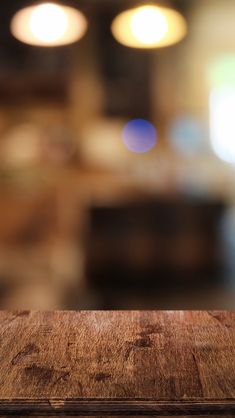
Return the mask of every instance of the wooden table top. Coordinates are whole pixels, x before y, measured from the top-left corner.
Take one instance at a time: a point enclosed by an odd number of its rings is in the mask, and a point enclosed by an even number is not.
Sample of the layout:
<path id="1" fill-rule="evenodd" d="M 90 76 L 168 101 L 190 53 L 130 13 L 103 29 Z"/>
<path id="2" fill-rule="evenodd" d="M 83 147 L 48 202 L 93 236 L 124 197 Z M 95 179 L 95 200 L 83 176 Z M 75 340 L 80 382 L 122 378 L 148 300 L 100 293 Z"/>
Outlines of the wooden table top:
<path id="1" fill-rule="evenodd" d="M 9 312 L 1 311 L 0 316 L 0 415 L 18 414 L 23 415 L 110 415 L 185 415 L 222 414 L 235 415 L 235 312 L 209 311 L 86 311 L 74 312 L 33 312 L 25 311 Z"/>

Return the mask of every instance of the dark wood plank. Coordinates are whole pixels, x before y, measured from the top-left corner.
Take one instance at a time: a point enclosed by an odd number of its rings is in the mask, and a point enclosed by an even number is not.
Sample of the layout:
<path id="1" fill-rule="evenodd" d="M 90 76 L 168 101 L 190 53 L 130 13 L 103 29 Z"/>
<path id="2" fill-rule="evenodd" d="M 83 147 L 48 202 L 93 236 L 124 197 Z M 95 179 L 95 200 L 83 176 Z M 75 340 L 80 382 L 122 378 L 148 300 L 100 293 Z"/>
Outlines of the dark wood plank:
<path id="1" fill-rule="evenodd" d="M 207 311 L 115 311 L 47 312 L 1 312 L 0 313 L 0 415 L 82 415 L 86 416 L 155 415 L 163 416 L 178 415 L 235 415 L 235 312 Z"/>

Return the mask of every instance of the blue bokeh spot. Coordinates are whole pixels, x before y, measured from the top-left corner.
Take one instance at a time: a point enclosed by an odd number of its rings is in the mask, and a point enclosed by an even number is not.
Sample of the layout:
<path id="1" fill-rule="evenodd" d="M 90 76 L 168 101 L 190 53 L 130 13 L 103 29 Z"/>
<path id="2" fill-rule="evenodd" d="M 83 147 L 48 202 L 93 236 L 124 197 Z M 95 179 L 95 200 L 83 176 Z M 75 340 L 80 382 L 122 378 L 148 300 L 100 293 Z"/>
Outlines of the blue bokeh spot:
<path id="1" fill-rule="evenodd" d="M 122 139 L 125 146 L 131 151 L 137 153 L 144 153 L 149 151 L 156 145 L 157 139 L 157 132 L 155 128 L 149 121 L 142 119 L 133 119 L 126 124 L 123 129 L 122 134 Z"/>

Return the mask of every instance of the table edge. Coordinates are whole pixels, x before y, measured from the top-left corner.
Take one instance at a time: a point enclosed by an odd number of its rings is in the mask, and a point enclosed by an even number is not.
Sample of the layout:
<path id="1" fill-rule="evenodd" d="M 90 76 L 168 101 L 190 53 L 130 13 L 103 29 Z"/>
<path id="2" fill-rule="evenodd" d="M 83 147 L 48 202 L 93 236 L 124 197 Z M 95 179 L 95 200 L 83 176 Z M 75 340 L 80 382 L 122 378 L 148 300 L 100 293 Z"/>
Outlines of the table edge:
<path id="1" fill-rule="evenodd" d="M 122 416 L 141 415 L 150 416 L 155 415 L 162 416 L 173 415 L 177 416 L 192 415 L 209 415 L 213 414 L 220 415 L 235 415 L 235 399 L 207 400 L 169 400 L 162 401 L 150 399 L 104 399 L 98 398 L 94 399 L 85 398 L 69 399 L 60 399 L 56 398 L 44 399 L 32 399 L 20 398 L 18 399 L 0 399 L 0 415 L 8 416 L 20 414 L 24 414 L 28 416 L 34 416 L 38 415 L 45 416 L 63 415 L 78 416 L 100 416 L 100 414 L 108 416 Z"/>

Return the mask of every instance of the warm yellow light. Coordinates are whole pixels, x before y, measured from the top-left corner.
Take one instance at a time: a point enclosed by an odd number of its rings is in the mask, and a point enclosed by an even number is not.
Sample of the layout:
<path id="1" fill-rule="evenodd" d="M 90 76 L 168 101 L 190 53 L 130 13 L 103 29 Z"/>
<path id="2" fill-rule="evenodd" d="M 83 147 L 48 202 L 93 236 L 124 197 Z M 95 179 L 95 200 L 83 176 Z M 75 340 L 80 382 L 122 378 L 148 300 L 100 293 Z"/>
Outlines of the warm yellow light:
<path id="1" fill-rule="evenodd" d="M 87 27 L 87 23 L 83 14 L 79 11 L 73 8 L 65 6 L 61 6 L 53 3 L 43 3 L 38 5 L 25 8 L 16 13 L 11 22 L 11 30 L 13 35 L 19 40 L 25 43 L 32 45 L 49 47 L 69 44 L 78 41 L 85 34 Z"/>
<path id="2" fill-rule="evenodd" d="M 123 45 L 135 48 L 155 48 L 168 46 L 177 43 L 186 35 L 187 29 L 186 21 L 182 15 L 173 9 L 155 6 L 156 5 L 145 5 L 124 12 L 118 15 L 114 20 L 111 27 L 112 32 L 116 40 Z"/>

